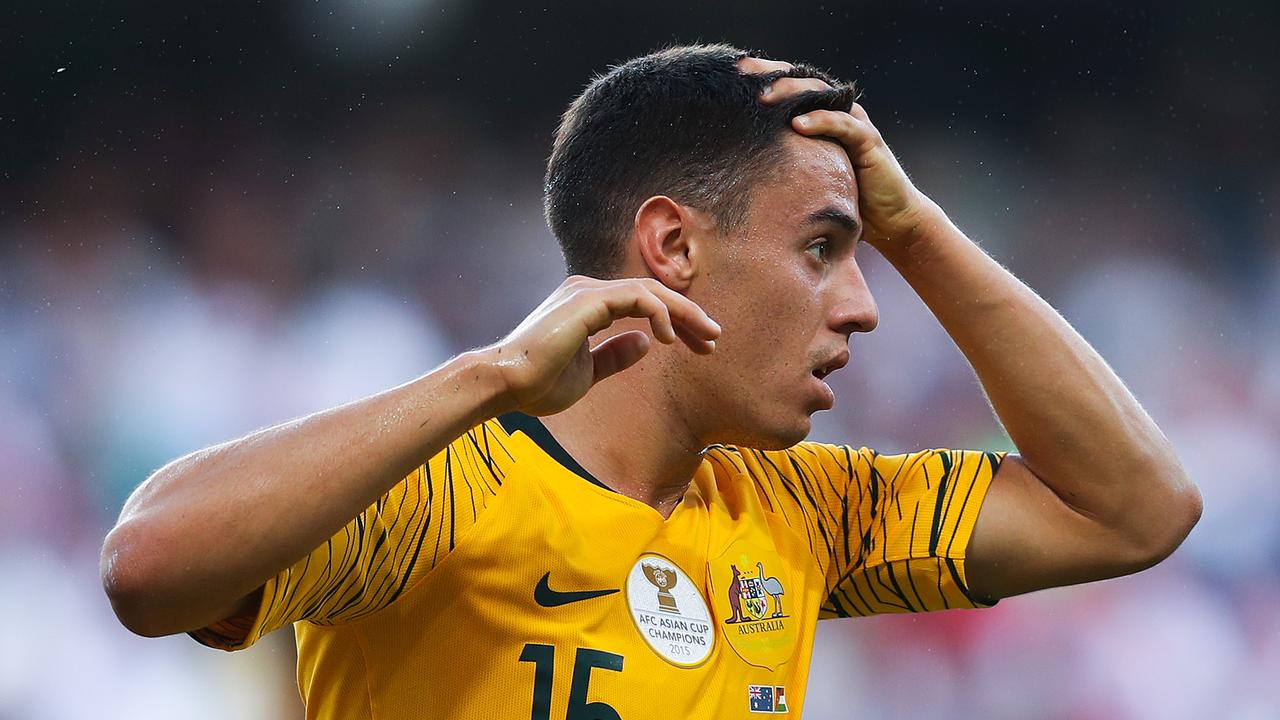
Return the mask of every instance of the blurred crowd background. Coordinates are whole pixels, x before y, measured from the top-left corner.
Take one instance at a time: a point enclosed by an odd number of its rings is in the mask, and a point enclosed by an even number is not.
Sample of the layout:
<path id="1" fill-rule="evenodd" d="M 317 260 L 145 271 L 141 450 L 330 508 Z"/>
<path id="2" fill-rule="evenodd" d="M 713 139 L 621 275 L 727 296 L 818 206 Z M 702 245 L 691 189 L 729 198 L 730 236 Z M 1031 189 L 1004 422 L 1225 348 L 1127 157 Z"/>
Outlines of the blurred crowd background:
<path id="1" fill-rule="evenodd" d="M 98 581 L 98 548 L 129 492 L 151 472 L 179 454 L 410 380 L 457 352 L 501 337 L 561 281 L 561 257 L 541 217 L 541 174 L 558 114 L 596 71 L 670 43 L 722 41 L 825 67 L 862 84 L 864 104 L 919 185 L 994 255 L 1044 295 L 1102 352 L 1166 431 L 1204 495 L 1205 516 L 1182 548 L 1163 565 L 1135 577 L 1004 600 L 994 610 L 822 622 L 806 718 L 1280 718 L 1280 189 L 1280 53 L 1275 52 L 1277 4 L 1060 2 L 693 4 L 657 0 L 614 7 L 581 0 L 544 6 L 492 0 L 294 0 L 278 3 L 20 3 L 0 10 L 0 591 L 0 719 L 300 718 L 289 630 L 235 656 L 203 648 L 186 638 L 134 638 L 115 621 Z M 868 247 L 862 259 L 883 313 L 879 330 L 853 339 L 851 367 L 836 375 L 837 409 L 818 416 L 814 438 L 899 452 L 929 446 L 1010 448 L 965 362 L 907 286 Z"/>

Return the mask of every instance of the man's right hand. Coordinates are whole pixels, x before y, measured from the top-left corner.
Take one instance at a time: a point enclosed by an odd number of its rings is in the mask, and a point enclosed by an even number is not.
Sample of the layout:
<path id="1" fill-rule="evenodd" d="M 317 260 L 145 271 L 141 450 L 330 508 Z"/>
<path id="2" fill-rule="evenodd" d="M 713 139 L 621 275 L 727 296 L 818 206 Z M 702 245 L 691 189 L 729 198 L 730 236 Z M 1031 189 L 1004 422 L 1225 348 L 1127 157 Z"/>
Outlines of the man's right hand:
<path id="1" fill-rule="evenodd" d="M 581 276 L 570 276 L 508 336 L 488 350 L 517 409 L 532 415 L 551 415 L 572 406 L 596 383 L 635 364 L 648 352 L 650 340 L 646 332 L 635 330 L 619 333 L 590 348 L 589 338 L 606 329 L 621 318 L 648 318 L 654 339 L 667 344 L 680 341 L 699 354 L 711 353 L 721 328 L 696 303 L 651 278 L 602 280 Z"/>

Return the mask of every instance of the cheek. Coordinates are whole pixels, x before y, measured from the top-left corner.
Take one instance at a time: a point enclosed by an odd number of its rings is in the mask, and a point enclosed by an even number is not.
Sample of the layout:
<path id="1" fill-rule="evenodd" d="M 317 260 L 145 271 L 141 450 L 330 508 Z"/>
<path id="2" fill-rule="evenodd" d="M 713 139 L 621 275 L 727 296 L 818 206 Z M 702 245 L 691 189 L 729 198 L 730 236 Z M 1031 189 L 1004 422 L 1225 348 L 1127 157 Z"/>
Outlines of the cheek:
<path id="1" fill-rule="evenodd" d="M 820 319 L 814 290 L 799 279 L 776 273 L 772 281 L 756 285 L 754 292 L 742 294 L 725 333 L 732 334 L 732 343 L 727 336 L 723 343 L 743 369 L 749 368 L 754 376 L 783 372 L 804 361 L 815 334 L 815 328 Z"/>
<path id="2" fill-rule="evenodd" d="M 817 290 L 803 272 L 780 269 L 772 274 L 757 286 L 759 290 L 752 295 L 749 309 L 755 330 L 775 338 L 778 345 L 801 339 L 807 343 L 812 334 L 813 326 L 817 319 Z"/>
<path id="3" fill-rule="evenodd" d="M 721 271 L 704 278 L 707 282 L 697 297 L 690 296 L 725 328 L 715 354 L 709 357 L 720 382 L 731 379 L 733 384 L 766 382 L 805 361 L 817 327 L 822 321 L 819 305 L 819 280 L 803 262 L 804 258 L 785 257 L 778 253 L 765 254 L 757 250 L 757 255 L 750 257 L 739 255 L 721 265 Z"/>

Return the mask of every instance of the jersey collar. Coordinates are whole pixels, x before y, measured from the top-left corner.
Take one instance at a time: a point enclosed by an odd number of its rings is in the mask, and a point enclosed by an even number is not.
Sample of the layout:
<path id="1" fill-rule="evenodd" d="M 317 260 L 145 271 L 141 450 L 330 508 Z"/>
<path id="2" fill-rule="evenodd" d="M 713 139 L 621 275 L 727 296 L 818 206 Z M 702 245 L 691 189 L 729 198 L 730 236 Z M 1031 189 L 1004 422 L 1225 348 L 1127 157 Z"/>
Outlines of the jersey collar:
<path id="1" fill-rule="evenodd" d="M 593 476 L 574 459 L 551 434 L 546 426 L 537 417 L 514 411 L 498 416 L 498 421 L 508 434 L 513 434 L 517 431 L 522 432 L 544 452 L 563 467 L 591 483 L 612 492 L 616 492 Z"/>

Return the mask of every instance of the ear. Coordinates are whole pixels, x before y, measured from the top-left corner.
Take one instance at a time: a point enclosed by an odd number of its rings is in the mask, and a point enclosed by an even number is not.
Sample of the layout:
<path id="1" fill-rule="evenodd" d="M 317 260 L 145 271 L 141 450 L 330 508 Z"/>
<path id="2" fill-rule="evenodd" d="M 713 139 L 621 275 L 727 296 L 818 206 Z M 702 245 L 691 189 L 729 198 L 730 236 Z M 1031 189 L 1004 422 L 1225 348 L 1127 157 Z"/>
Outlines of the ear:
<path id="1" fill-rule="evenodd" d="M 696 263 L 700 242 L 692 209 L 681 205 L 667 196 L 652 196 L 642 204 L 635 215 L 634 230 L 638 250 L 649 272 L 662 283 L 677 291 L 685 291 L 697 273 Z"/>

